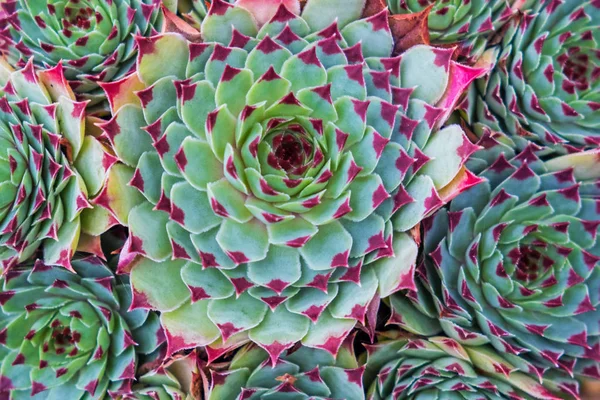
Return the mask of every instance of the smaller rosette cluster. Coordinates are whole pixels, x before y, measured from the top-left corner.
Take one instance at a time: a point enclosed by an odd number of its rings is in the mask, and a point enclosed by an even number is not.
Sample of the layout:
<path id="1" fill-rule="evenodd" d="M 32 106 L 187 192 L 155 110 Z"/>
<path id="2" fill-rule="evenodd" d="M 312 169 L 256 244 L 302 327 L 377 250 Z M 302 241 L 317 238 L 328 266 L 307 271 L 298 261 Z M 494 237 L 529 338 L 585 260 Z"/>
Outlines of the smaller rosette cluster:
<path id="1" fill-rule="evenodd" d="M 38 260 L 33 268 L 11 270 L 3 277 L 0 298 L 0 398 L 30 398 L 97 399 L 129 393 L 131 382 L 134 378 L 140 357 L 151 357 L 158 352 L 165 339 L 158 315 L 144 310 L 126 311 L 132 301 L 128 285 L 119 281 L 102 261 L 94 257 L 73 260 L 74 273 L 59 267 L 47 266 Z"/>
<path id="2" fill-rule="evenodd" d="M 137 379 L 130 392 L 118 397 L 119 400 L 178 400 L 195 399 L 190 395 L 185 393 L 185 389 L 177 376 L 161 366 L 154 370 L 148 372 Z"/>
<path id="3" fill-rule="evenodd" d="M 478 81 L 466 105 L 471 121 L 480 135 L 483 125 L 512 136 L 521 150 L 531 141 L 552 148 L 562 153 L 575 151 L 581 148 L 596 146 L 600 143 L 600 55 L 599 51 L 600 37 L 600 4 L 596 1 L 573 1 L 549 0 L 536 2 L 523 8 L 524 13 L 510 22 L 500 44 L 487 52 L 481 61 L 495 64 L 491 73 Z"/>
<path id="4" fill-rule="evenodd" d="M 357 0 L 341 11 L 332 1 L 318 14 L 319 1 L 308 1 L 300 17 L 280 3 L 268 23 L 260 26 L 260 11 L 215 0 L 202 24 L 203 43 L 190 42 L 178 32 L 138 39 L 139 52 L 137 73 L 105 87 L 115 116 L 101 126 L 130 177 L 128 189 L 108 182 L 107 193 L 126 203 L 125 191 L 134 188 L 140 201 L 123 220 L 129 226 L 130 238 L 121 252 L 120 271 L 131 273 L 135 306 L 161 310 L 171 351 L 243 338 L 259 343 L 274 357 L 298 341 L 334 352 L 357 322 L 365 323 L 368 308 L 377 309 L 378 299 L 402 289 L 412 288 L 417 246 L 408 231 L 456 195 L 478 181 L 463 165 L 476 148 L 457 124 L 439 129 L 469 82 L 484 72 L 452 62 L 453 50 L 416 45 L 401 56 L 392 57 L 393 41 L 386 10 L 361 20 L 363 4 Z"/>
<path id="5" fill-rule="evenodd" d="M 597 239 L 600 217 L 597 206 L 600 196 L 599 182 L 598 151 L 583 152 L 542 161 L 537 156 L 533 144 L 515 156 L 509 147 L 490 137 L 481 142 L 487 148 L 475 154 L 473 163 L 490 166 L 480 175 L 488 180 L 453 200 L 449 211 L 442 210 L 426 223 L 424 244 L 425 260 L 418 270 L 418 290 L 403 298 L 399 296 L 390 299 L 393 312 L 392 320 L 411 332 L 427 335 L 443 332 L 466 346 L 490 344 L 524 372 L 541 377 L 547 369 L 563 371 L 565 375 L 582 375 L 599 378 L 600 344 L 599 328 L 600 318 L 600 266 L 600 246 Z M 577 393 L 572 384 L 562 383 L 559 389 L 565 393 Z"/>
<path id="6" fill-rule="evenodd" d="M 546 399 L 558 400 L 562 398 L 554 391 L 556 387 L 555 382 L 549 381 L 539 382 L 521 371 L 490 346 L 474 346 L 462 345 L 449 337 L 431 337 L 427 339 L 384 338 L 380 343 L 368 347 L 367 368 L 365 372 L 365 384 L 370 386 L 367 398 L 371 400 L 396 399 L 478 399 L 486 400 L 519 399 L 523 400 Z M 387 336 L 399 336 L 394 332 L 388 332 Z"/>
<path id="7" fill-rule="evenodd" d="M 392 14 L 404 14 L 428 12 L 428 34 L 432 44 L 437 45 L 459 45 L 461 55 L 471 60 L 476 60 L 482 55 L 486 48 L 489 40 L 494 34 L 499 32 L 500 28 L 509 21 L 514 12 L 509 1 L 505 0 L 405 0 L 385 0 Z"/>
<path id="8" fill-rule="evenodd" d="M 0 271 L 27 260 L 43 247 L 45 262 L 70 268 L 70 259 L 78 245 L 81 231 L 90 232 L 83 228 L 80 216 L 82 210 L 91 207 L 88 199 L 99 192 L 104 182 L 106 171 L 116 160 L 101 142 L 91 135 L 86 135 L 85 102 L 77 102 L 65 79 L 60 64 L 52 69 L 36 71 L 31 61 L 21 70 L 14 71 L 4 61 L 0 61 Z M 99 224 L 92 229 L 101 231 L 107 225 Z M 93 217 L 88 225 L 95 225 Z"/>
<path id="9" fill-rule="evenodd" d="M 226 371 L 212 371 L 208 400 L 257 400 L 280 399 L 317 400 L 333 399 L 356 400 L 364 400 L 363 377 L 365 367 L 358 365 L 350 340 L 344 343 L 336 357 L 323 350 L 304 347 L 289 351 L 280 358 L 275 365 L 271 365 L 268 354 L 260 348 L 252 345 L 240 349 Z"/>
<path id="10" fill-rule="evenodd" d="M 149 35 L 162 25 L 161 0 L 53 0 L 45 1 L 7 0 L 0 3 L 0 28 L 0 42 L 7 43 L 3 50 L 12 65 L 22 67 L 31 57 L 38 67 L 53 67 L 63 61 L 66 77 L 81 100 L 90 100 L 90 107 L 104 101 L 104 92 L 98 87 L 98 82 L 108 82 L 121 78 L 135 66 L 135 54 L 134 35 Z"/>

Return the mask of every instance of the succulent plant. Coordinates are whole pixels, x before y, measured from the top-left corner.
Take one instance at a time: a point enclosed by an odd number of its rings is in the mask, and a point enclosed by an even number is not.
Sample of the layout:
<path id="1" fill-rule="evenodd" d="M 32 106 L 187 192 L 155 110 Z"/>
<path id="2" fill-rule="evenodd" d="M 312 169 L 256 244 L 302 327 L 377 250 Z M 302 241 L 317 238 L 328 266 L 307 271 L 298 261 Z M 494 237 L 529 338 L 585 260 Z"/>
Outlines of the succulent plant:
<path id="1" fill-rule="evenodd" d="M 521 17 L 511 20 L 501 43 L 487 52 L 481 62 L 490 62 L 495 65 L 490 74 L 476 83 L 465 107 L 477 132 L 481 134 L 481 126 L 488 126 L 494 130 L 510 134 L 522 150 L 530 140 L 561 152 L 572 151 L 576 148 L 600 145 L 600 75 L 598 46 L 600 35 L 597 29 L 600 25 L 600 6 L 597 1 L 573 1 L 549 0 L 529 3 Z"/>
<path id="2" fill-rule="evenodd" d="M 107 394 L 116 395 L 129 392 L 129 388 L 136 371 L 138 358 L 156 352 L 165 339 L 157 314 L 143 310 L 127 311 L 132 299 L 126 282 L 121 282 L 96 256 L 73 260 L 74 273 L 59 267 L 47 266 L 38 260 L 32 269 L 12 269 L 3 277 L 0 295 L 0 397 L 13 399 L 28 398 L 101 399 Z"/>
<path id="3" fill-rule="evenodd" d="M 135 54 L 134 35 L 151 35 L 154 28 L 159 29 L 162 23 L 161 0 L 33 0 L 7 0 L 0 3 L 5 15 L 5 23 L 0 22 L 0 26 L 5 25 L 0 34 L 0 39 L 9 42 L 7 56 L 12 65 L 21 67 L 32 57 L 37 67 L 54 67 L 62 60 L 65 70 L 65 75 L 80 100 L 90 100 L 90 107 L 104 101 L 104 93 L 97 83 L 119 79 L 127 74 L 135 64 Z M 166 0 L 165 5 L 173 1 Z"/>
<path id="4" fill-rule="evenodd" d="M 45 263 L 70 267 L 70 259 L 79 243 L 82 229 L 85 233 L 93 233 L 82 227 L 80 215 L 83 209 L 91 207 L 88 199 L 97 194 L 102 187 L 107 171 L 116 159 L 108 153 L 103 143 L 87 132 L 92 132 L 86 127 L 85 102 L 75 102 L 73 94 L 66 82 L 60 65 L 48 70 L 36 71 L 31 61 L 23 69 L 15 71 L 4 61 L 0 61 L 0 272 L 31 257 L 43 246 Z M 100 233 L 105 224 L 91 218 L 88 222 Z"/>
<path id="5" fill-rule="evenodd" d="M 279 359 L 275 365 L 271 365 L 268 354 L 262 349 L 253 345 L 247 346 L 239 350 L 226 371 L 212 371 L 210 390 L 206 400 L 265 400 L 270 399 L 361 400 L 365 398 L 362 380 L 365 367 L 358 365 L 352 346 L 352 340 L 347 340 L 342 346 L 336 358 L 325 350 L 302 347 L 289 351 Z"/>
<path id="6" fill-rule="evenodd" d="M 190 43 L 179 33 L 167 33 L 137 40 L 139 51 L 137 73 L 105 87 L 115 117 L 101 126 L 123 164 L 135 169 L 130 182 L 145 198 L 127 215 L 130 236 L 121 254 L 119 272 L 131 272 L 134 306 L 157 309 L 166 328 L 170 351 L 213 344 L 220 346 L 233 336 L 252 340 L 268 350 L 273 359 L 298 341 L 335 352 L 356 321 L 364 322 L 367 309 L 377 307 L 379 298 L 404 288 L 412 288 L 417 246 L 408 231 L 451 198 L 478 180 L 463 167 L 464 161 L 476 148 L 457 125 L 438 130 L 468 83 L 485 71 L 460 65 L 451 60 L 453 50 L 416 46 L 399 57 L 391 57 L 393 41 L 385 11 L 361 20 L 362 1 L 349 1 L 343 9 L 333 0 L 308 0 L 301 18 L 280 4 L 270 22 L 258 28 L 254 15 L 265 10 L 238 6 L 215 0 L 202 24 L 203 43 Z M 108 184 L 108 191 L 121 194 L 121 189 Z"/>
<path id="7" fill-rule="evenodd" d="M 164 368 L 158 368 L 147 373 L 141 376 L 130 392 L 122 395 L 118 400 L 177 400 L 192 399 L 192 397 L 185 393 L 181 383 L 177 377 Z"/>
<path id="8" fill-rule="evenodd" d="M 557 387 L 557 381 L 546 380 L 542 384 L 517 368 L 490 346 L 474 346 L 462 345 L 449 337 L 430 337 L 426 339 L 400 337 L 397 332 L 388 332 L 392 339 L 386 338 L 376 345 L 368 347 L 368 354 L 365 375 L 365 384 L 370 386 L 367 398 L 371 400 L 388 399 L 481 399 L 485 400 L 518 399 L 526 400 L 535 399 L 561 399 Z"/>
<path id="9" fill-rule="evenodd" d="M 481 143 L 487 148 L 473 155 L 478 164 L 485 158 L 496 160 L 480 175 L 489 181 L 471 189 L 454 199 L 449 211 L 442 210 L 426 223 L 424 245 L 425 261 L 418 270 L 418 290 L 405 297 L 398 296 L 391 299 L 393 314 L 392 320 L 411 332 L 428 335 L 442 332 L 465 345 L 490 344 L 522 370 L 541 377 L 546 369 L 563 369 L 566 373 L 600 378 L 600 337 L 598 329 L 600 322 L 600 268 L 598 264 L 600 253 L 597 236 L 600 219 L 596 206 L 600 198 L 598 150 L 557 157 L 545 162 L 538 158 L 533 144 L 515 156 L 509 147 L 491 137 Z M 567 386 L 560 386 L 564 392 L 572 389 Z"/>
<path id="10" fill-rule="evenodd" d="M 414 0 L 385 0 L 392 14 L 403 14 L 425 12 L 429 11 L 428 20 L 429 36 L 432 44 L 439 45 L 459 45 L 461 55 L 471 60 L 477 60 L 485 50 L 489 40 L 493 34 L 498 32 L 502 26 L 510 20 L 514 12 L 511 7 L 514 0 Z"/>
<path id="11" fill-rule="evenodd" d="M 153 357 L 154 361 L 148 362 L 138 368 L 135 382 L 130 386 L 128 391 L 123 391 L 116 396 L 117 400 L 207 400 L 203 393 L 204 387 L 199 384 L 202 376 L 206 376 L 200 370 L 201 363 L 198 357 L 199 350 L 185 353 L 181 352 L 169 358 L 161 351 L 161 357 Z"/>

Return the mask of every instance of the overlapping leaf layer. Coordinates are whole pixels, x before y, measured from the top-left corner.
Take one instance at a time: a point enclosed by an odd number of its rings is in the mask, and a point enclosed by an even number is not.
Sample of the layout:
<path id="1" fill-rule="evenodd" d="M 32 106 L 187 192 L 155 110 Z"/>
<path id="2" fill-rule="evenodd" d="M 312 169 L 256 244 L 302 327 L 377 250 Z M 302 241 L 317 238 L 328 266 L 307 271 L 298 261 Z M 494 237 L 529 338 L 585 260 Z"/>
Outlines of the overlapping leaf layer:
<path id="1" fill-rule="evenodd" d="M 499 0 L 451 0 L 385 0 L 392 14 L 409 14 L 422 12 L 431 7 L 428 19 L 428 33 L 432 43 L 440 45 L 459 45 L 461 55 L 474 61 L 478 59 L 487 48 L 489 39 L 501 29 L 511 18 L 514 12 L 510 5 L 515 1 Z"/>

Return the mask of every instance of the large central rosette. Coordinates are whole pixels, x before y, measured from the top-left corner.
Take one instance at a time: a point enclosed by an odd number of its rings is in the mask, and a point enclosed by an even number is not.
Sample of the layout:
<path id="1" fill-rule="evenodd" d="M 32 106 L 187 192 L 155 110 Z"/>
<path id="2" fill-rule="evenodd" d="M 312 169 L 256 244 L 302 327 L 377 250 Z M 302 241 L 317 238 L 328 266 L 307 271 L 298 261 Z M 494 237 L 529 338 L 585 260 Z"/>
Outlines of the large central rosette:
<path id="1" fill-rule="evenodd" d="M 563 156 L 544 162 L 538 158 L 532 145 L 516 156 L 508 152 L 498 152 L 500 146 L 494 138 L 487 138 L 483 143 L 488 149 L 481 152 L 481 157 L 492 157 L 497 160 L 481 174 L 490 181 L 475 187 L 454 199 L 449 212 L 441 211 L 429 221 L 425 236 L 426 261 L 419 270 L 419 292 L 408 299 L 396 297 L 391 300 L 395 321 L 410 331 L 428 335 L 442 330 L 451 337 L 466 345 L 491 344 L 509 360 L 531 374 L 542 376 L 546 369 L 560 369 L 571 375 L 580 374 L 596 378 L 600 376 L 600 310 L 599 273 L 600 249 L 597 238 L 600 221 L 598 209 L 600 171 L 597 164 L 598 151 Z"/>
<path id="2" fill-rule="evenodd" d="M 191 43 L 175 32 L 139 39 L 138 73 L 106 88 L 116 116 L 102 126 L 122 162 L 136 169 L 130 183 L 147 199 L 129 213 L 130 238 L 121 255 L 121 271 L 131 271 L 135 305 L 163 311 L 162 320 L 168 331 L 170 350 L 209 344 L 220 338 L 249 337 L 275 356 L 298 340 L 334 352 L 356 321 L 364 322 L 367 309 L 374 298 L 412 287 L 417 246 L 407 231 L 447 201 L 453 194 L 478 181 L 462 167 L 465 160 L 476 148 L 456 125 L 437 131 L 466 84 L 481 72 L 451 62 L 452 50 L 418 46 L 399 57 L 391 57 L 393 39 L 387 21 L 387 11 L 359 21 L 362 6 L 349 2 L 347 13 L 326 6 L 319 15 L 309 1 L 301 18 L 282 5 L 259 31 L 252 13 L 246 9 L 215 0 L 202 26 L 203 43 Z M 181 21 L 178 29 L 189 33 Z"/>

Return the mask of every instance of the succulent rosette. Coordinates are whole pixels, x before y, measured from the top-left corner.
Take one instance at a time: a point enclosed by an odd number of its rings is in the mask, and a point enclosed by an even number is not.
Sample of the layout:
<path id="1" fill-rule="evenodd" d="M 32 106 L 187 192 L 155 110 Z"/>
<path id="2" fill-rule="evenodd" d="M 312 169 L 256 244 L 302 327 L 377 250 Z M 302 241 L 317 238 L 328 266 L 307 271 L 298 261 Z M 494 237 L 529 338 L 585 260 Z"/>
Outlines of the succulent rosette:
<path id="1" fill-rule="evenodd" d="M 135 169 L 130 182 L 145 198 L 128 214 L 129 238 L 121 254 L 120 272 L 131 272 L 134 306 L 161 310 L 171 351 L 246 337 L 262 346 L 275 358 L 300 339 L 308 346 L 325 348 L 334 353 L 357 321 L 364 322 L 367 309 L 378 307 L 378 298 L 412 286 L 417 246 L 408 231 L 457 193 L 479 181 L 462 166 L 476 148 L 457 125 L 438 130 L 467 84 L 482 72 L 451 61 L 453 50 L 416 46 L 399 57 L 391 57 L 393 41 L 385 11 L 361 20 L 362 1 L 350 1 L 342 9 L 332 0 L 308 1 L 300 17 L 280 4 L 270 21 L 259 29 L 253 13 L 261 12 L 215 0 L 202 24 L 203 43 L 190 43 L 179 33 L 166 33 L 148 38 L 138 38 L 139 55 L 137 73 L 106 87 L 115 117 L 101 126 L 123 164 Z"/>
<path id="2" fill-rule="evenodd" d="M 0 295 L 0 397 L 10 399 L 30 398 L 99 399 L 111 394 L 128 393 L 137 368 L 138 359 L 157 351 L 165 339 L 157 314 L 144 310 L 127 311 L 132 299 L 127 282 L 120 282 L 106 266 L 96 256 L 73 260 L 74 273 L 59 267 L 47 266 L 38 260 L 32 269 L 12 269 L 3 277 Z"/>
<path id="3" fill-rule="evenodd" d="M 269 361 L 269 355 L 261 348 L 251 345 L 240 349 L 231 362 L 227 371 L 212 371 L 210 389 L 206 400 L 265 400 L 269 399 L 364 400 L 363 377 L 365 367 L 358 365 L 350 340 L 346 340 L 342 346 L 336 358 L 325 350 L 303 347 L 287 352 L 273 366 Z"/>
<path id="4" fill-rule="evenodd" d="M 459 45 L 461 55 L 471 60 L 476 60 L 483 54 L 492 35 L 498 32 L 502 26 L 510 20 L 514 12 L 511 5 L 514 0 L 425 0 L 385 0 L 392 14 L 403 14 L 428 12 L 428 33 L 432 44 L 439 45 Z"/>
<path id="5" fill-rule="evenodd" d="M 564 152 L 588 146 L 597 146 L 600 142 L 600 55 L 598 51 L 600 16 L 600 6 L 597 1 L 571 1 L 549 0 L 532 3 L 522 9 L 527 11 L 518 18 L 511 21 L 500 44 L 487 52 L 482 61 L 494 64 L 491 73 L 477 82 L 466 107 L 478 134 L 484 126 L 512 135 L 521 149 L 530 141 Z"/>
<path id="6" fill-rule="evenodd" d="M 93 233 L 84 227 L 80 217 L 81 211 L 92 206 L 87 200 L 100 191 L 108 169 L 116 160 L 86 126 L 85 102 L 75 102 L 73 93 L 66 82 L 60 65 L 48 70 L 36 71 L 31 61 L 21 70 L 13 71 L 4 61 L 0 61 L 0 272 L 35 255 L 36 251 L 43 247 L 45 261 L 50 264 L 61 265 L 70 269 L 70 259 L 80 243 L 81 233 Z M 91 230 L 100 232 L 108 224 L 100 223 Z M 90 225 L 94 225 L 95 218 L 89 218 Z"/>
<path id="7" fill-rule="evenodd" d="M 176 400 L 193 399 L 183 389 L 182 384 L 175 375 L 163 368 L 158 368 L 139 377 L 129 393 L 124 394 L 118 399 L 123 400 Z"/>
<path id="8" fill-rule="evenodd" d="M 365 384 L 370 386 L 367 398 L 371 400 L 388 399 L 473 399 L 491 400 L 512 399 L 549 399 L 558 400 L 563 398 L 556 384 L 562 382 L 547 380 L 541 383 L 521 371 L 490 346 L 476 346 L 462 345 L 456 340 L 446 337 L 431 337 L 426 339 L 410 338 L 400 338 L 385 339 L 376 345 L 368 346 L 368 354 L 365 375 Z M 396 332 L 386 335 L 398 336 Z"/>
<path id="9" fill-rule="evenodd" d="M 600 377 L 600 291 L 600 249 L 597 239 L 600 218 L 596 206 L 600 197 L 598 157 L 598 150 L 557 157 L 545 162 L 538 159 L 533 144 L 515 156 L 511 148 L 490 137 L 483 145 L 487 148 L 473 155 L 476 162 L 485 165 L 484 157 L 497 160 L 480 174 L 488 180 L 454 199 L 448 211 L 442 210 L 427 222 L 424 237 L 425 261 L 418 270 L 418 290 L 405 297 L 396 296 L 391 299 L 392 321 L 416 334 L 431 335 L 442 332 L 463 344 L 471 346 L 489 344 L 502 353 L 506 359 L 527 373 L 542 377 L 547 368 L 595 378 Z M 561 385 L 561 391 L 571 391 L 570 385 Z"/>
<path id="10" fill-rule="evenodd" d="M 8 50 L 6 56 L 13 66 L 23 66 L 31 57 L 38 67 L 54 67 L 62 60 L 65 70 L 65 75 L 81 100 L 90 100 L 90 107 L 104 101 L 104 93 L 97 83 L 119 79 L 129 72 L 135 64 L 135 54 L 134 35 L 151 35 L 154 29 L 159 29 L 162 23 L 161 0 L 45 0 L 41 1 L 19 0 L 7 0 L 0 3 L 5 15 L 4 28 L 0 34 L 0 40 L 8 41 Z"/>

